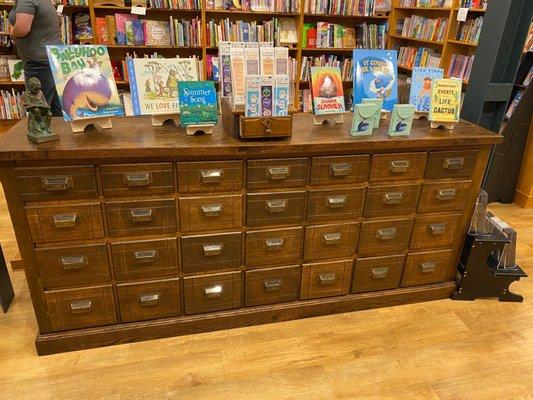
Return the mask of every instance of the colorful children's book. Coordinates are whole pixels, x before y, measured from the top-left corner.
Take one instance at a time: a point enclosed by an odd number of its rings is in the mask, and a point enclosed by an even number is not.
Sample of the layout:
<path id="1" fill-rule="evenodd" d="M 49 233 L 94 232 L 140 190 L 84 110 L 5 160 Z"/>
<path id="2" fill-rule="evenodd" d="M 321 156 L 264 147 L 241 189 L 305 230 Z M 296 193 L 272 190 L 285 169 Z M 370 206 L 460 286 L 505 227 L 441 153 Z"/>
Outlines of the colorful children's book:
<path id="1" fill-rule="evenodd" d="M 178 97 L 178 82 L 183 81 L 198 81 L 198 75 L 197 60 L 192 58 L 128 58 L 127 61 L 130 89 L 132 96 L 133 108 L 135 115 L 171 114 L 180 112 Z"/>
<path id="2" fill-rule="evenodd" d="M 180 81 L 178 84 L 178 94 L 181 112 L 180 115 L 180 123 L 182 126 L 216 124 L 218 120 L 218 115 L 217 96 L 214 82 L 210 81 Z"/>
<path id="3" fill-rule="evenodd" d="M 355 49 L 353 52 L 354 74 L 354 103 L 361 103 L 363 98 L 376 98 L 378 97 L 383 99 L 383 109 L 387 111 L 392 111 L 393 106 L 397 103 L 398 98 L 397 87 L 398 76 L 397 71 L 397 52 L 394 50 L 377 50 Z"/>
<path id="4" fill-rule="evenodd" d="M 234 104 L 240 105 L 245 103 L 245 72 L 246 68 L 245 61 L 245 47 L 243 42 L 237 42 L 232 44 L 230 51 L 231 70 L 232 90 L 232 100 Z M 237 46 L 237 43 L 242 43 L 242 46 Z"/>
<path id="5" fill-rule="evenodd" d="M 145 45 L 152 46 L 166 46 L 171 45 L 170 25 L 168 21 L 152 20 L 144 20 L 144 33 Z"/>
<path id="6" fill-rule="evenodd" d="M 415 112 L 415 106 L 411 104 L 395 104 L 391 113 L 390 122 L 388 133 L 389 136 L 406 136 L 410 135 L 414 112 Z"/>
<path id="7" fill-rule="evenodd" d="M 429 112 L 430 108 L 431 92 L 432 83 L 435 79 L 439 79 L 443 78 L 443 69 L 427 67 L 416 67 L 413 69 L 410 92 L 409 103 L 415 106 L 415 111 L 420 112 Z"/>
<path id="8" fill-rule="evenodd" d="M 96 38 L 99 44 L 111 44 L 108 28 L 108 25 L 105 17 L 96 17 L 95 22 Z"/>
<path id="9" fill-rule="evenodd" d="M 134 36 L 133 25 L 133 21 L 125 21 L 126 42 L 126 45 L 134 46 Z"/>
<path id="10" fill-rule="evenodd" d="M 140 46 L 144 45 L 145 41 L 144 36 L 144 22 L 141 20 L 133 20 L 132 23 L 133 33 L 133 37 L 134 45 L 139 46 Z"/>
<path id="11" fill-rule="evenodd" d="M 383 99 L 379 98 L 363 98 L 362 101 L 363 105 L 365 103 L 372 103 L 376 105 L 377 106 L 376 111 L 374 117 L 374 123 L 373 127 L 378 129 L 380 122 L 381 118 L 381 114 L 383 103 Z"/>
<path id="12" fill-rule="evenodd" d="M 219 57 L 220 65 L 221 79 L 222 97 L 231 97 L 232 93 L 232 89 L 231 66 L 230 56 L 231 42 L 227 41 L 219 41 Z"/>
<path id="13" fill-rule="evenodd" d="M 46 50 L 56 88 L 63 111 L 64 119 L 69 122 L 73 120 L 96 117 L 121 116 L 124 112 L 118 93 L 114 78 L 107 47 L 103 45 L 47 45 Z"/>
<path id="14" fill-rule="evenodd" d="M 353 136 L 364 136 L 371 135 L 373 130 L 375 114 L 378 109 L 378 105 L 374 103 L 364 103 L 362 104 L 355 104 L 354 107 L 353 118 L 350 133 Z"/>
<path id="15" fill-rule="evenodd" d="M 461 103 L 461 94 L 462 84 L 461 79 L 447 78 L 433 80 L 430 107 L 429 120 L 439 122 L 459 122 Z"/>
<path id="16" fill-rule="evenodd" d="M 138 19 L 137 15 L 129 14 L 125 14 L 118 13 L 115 14 L 116 32 L 116 36 L 117 44 L 122 45 L 127 45 L 126 36 L 126 21 L 130 21 Z"/>
<path id="17" fill-rule="evenodd" d="M 245 109 L 245 117 L 257 117 L 261 116 L 260 100 L 261 94 L 261 75 L 246 75 L 246 86 Z"/>
<path id="18" fill-rule="evenodd" d="M 290 88 L 288 75 L 278 75 L 274 77 L 275 81 L 274 93 L 273 116 L 288 116 L 289 98 Z"/>
<path id="19" fill-rule="evenodd" d="M 8 59 L 7 61 L 8 63 L 11 80 L 13 82 L 25 82 L 25 77 L 24 72 L 23 63 L 21 60 L 15 59 Z"/>
<path id="20" fill-rule="evenodd" d="M 261 75 L 261 91 L 260 95 L 261 111 L 261 116 L 273 116 L 273 95 L 275 82 L 273 76 L 269 76 Z"/>
<path id="21" fill-rule="evenodd" d="M 311 91 L 313 102 L 314 115 L 333 114 L 345 112 L 345 105 L 342 82 L 340 71 L 340 67 L 311 67 Z"/>

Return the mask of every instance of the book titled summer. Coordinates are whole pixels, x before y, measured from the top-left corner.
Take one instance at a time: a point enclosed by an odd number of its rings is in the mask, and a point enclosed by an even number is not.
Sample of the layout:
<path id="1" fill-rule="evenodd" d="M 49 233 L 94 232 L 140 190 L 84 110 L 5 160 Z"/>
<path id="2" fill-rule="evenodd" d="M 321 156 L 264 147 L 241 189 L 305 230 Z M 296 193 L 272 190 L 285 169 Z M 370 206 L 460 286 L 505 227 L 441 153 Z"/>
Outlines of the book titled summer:
<path id="1" fill-rule="evenodd" d="M 102 45 L 47 45 L 46 50 L 56 88 L 62 108 L 64 119 L 69 122 L 75 120 L 86 118 L 116 116 L 122 116 L 124 112 L 118 93 L 108 52 L 106 46 Z"/>
<path id="2" fill-rule="evenodd" d="M 311 89 L 313 101 L 313 109 L 315 115 L 332 114 L 345 112 L 345 105 L 342 81 L 339 67 L 311 67 Z"/>
<path id="3" fill-rule="evenodd" d="M 180 105 L 180 122 L 182 126 L 216 124 L 218 120 L 218 114 L 217 97 L 214 82 L 210 81 L 199 81 L 193 82 L 182 81 L 178 83 L 178 94 Z"/>

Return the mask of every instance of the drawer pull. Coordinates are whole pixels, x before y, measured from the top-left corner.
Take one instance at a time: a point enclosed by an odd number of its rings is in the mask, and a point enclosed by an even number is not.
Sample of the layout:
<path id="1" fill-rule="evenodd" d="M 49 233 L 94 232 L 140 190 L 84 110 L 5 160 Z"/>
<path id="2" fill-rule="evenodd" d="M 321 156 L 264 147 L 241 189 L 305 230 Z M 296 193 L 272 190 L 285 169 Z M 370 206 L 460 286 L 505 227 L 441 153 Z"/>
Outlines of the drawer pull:
<path id="1" fill-rule="evenodd" d="M 265 201 L 265 208 L 268 212 L 272 213 L 276 213 L 285 212 L 288 208 L 288 200 L 268 200 L 270 201 Z"/>
<path id="2" fill-rule="evenodd" d="M 443 162 L 443 167 L 444 169 L 453 170 L 458 170 L 463 168 L 464 164 L 464 157 L 459 157 L 455 158 L 445 158 Z"/>
<path id="3" fill-rule="evenodd" d="M 382 229 L 378 229 L 377 232 L 376 237 L 382 240 L 390 240 L 394 238 L 397 234 L 397 228 L 384 228 Z"/>
<path id="4" fill-rule="evenodd" d="M 90 312 L 92 309 L 92 300 L 77 300 L 70 303 L 71 312 L 74 313 L 83 313 Z"/>
<path id="5" fill-rule="evenodd" d="M 205 287 L 203 288 L 204 294 L 206 298 L 217 298 L 221 297 L 223 290 L 223 286 L 221 285 L 214 285 L 216 286 L 209 287 Z"/>
<path id="6" fill-rule="evenodd" d="M 283 248 L 284 244 L 284 239 L 282 238 L 271 238 L 273 239 L 269 239 L 265 240 L 265 242 L 267 250 L 271 251 L 280 250 Z"/>
<path id="7" fill-rule="evenodd" d="M 389 162 L 388 170 L 391 172 L 396 173 L 402 173 L 407 172 L 410 166 L 410 161 L 408 160 L 394 160 Z"/>
<path id="8" fill-rule="evenodd" d="M 269 292 L 272 291 L 276 291 L 280 290 L 282 283 L 282 279 L 271 279 L 263 281 L 263 283 L 265 291 Z"/>
<path id="9" fill-rule="evenodd" d="M 290 175 L 291 170 L 289 166 L 284 166 L 282 167 L 270 167 L 266 169 L 266 175 L 268 179 L 273 180 L 282 180 L 287 179 Z"/>
<path id="10" fill-rule="evenodd" d="M 321 273 L 318 278 L 320 286 L 321 285 L 328 285 L 333 284 L 336 280 L 337 276 L 336 273 Z"/>
<path id="11" fill-rule="evenodd" d="M 55 227 L 58 228 L 63 228 L 76 226 L 77 222 L 78 219 L 76 214 L 59 214 L 53 216 L 53 222 Z"/>
<path id="12" fill-rule="evenodd" d="M 154 306 L 158 304 L 160 299 L 160 293 L 153 293 L 151 294 L 147 294 L 141 295 L 140 294 L 138 298 L 141 305 L 142 306 Z"/>
<path id="13" fill-rule="evenodd" d="M 205 244 L 201 247 L 203 248 L 204 256 L 208 257 L 210 256 L 214 256 L 221 255 L 223 251 L 223 244 Z"/>
<path id="14" fill-rule="evenodd" d="M 73 187 L 73 180 L 71 176 L 49 176 L 41 178 L 41 182 L 42 188 L 46 191 L 65 191 Z"/>
<path id="15" fill-rule="evenodd" d="M 389 267 L 382 267 L 380 268 L 374 268 L 371 270 L 373 278 L 378 279 L 383 279 L 387 276 L 389 271 Z"/>
<path id="16" fill-rule="evenodd" d="M 147 172 L 130 172 L 123 174 L 123 181 L 126 186 L 131 187 L 136 187 L 149 186 L 153 181 L 152 174 Z"/>
<path id="17" fill-rule="evenodd" d="M 434 224 L 429 224 L 427 227 L 427 232 L 433 235 L 438 235 L 443 234 L 446 232 L 447 228 L 447 224 L 445 223 L 438 223 Z"/>
<path id="18" fill-rule="evenodd" d="M 130 212 L 130 218 L 132 222 L 149 222 L 153 220 L 153 209 L 131 209 Z"/>
<path id="19" fill-rule="evenodd" d="M 324 244 L 327 245 L 335 245 L 340 243 L 342 238 L 341 233 L 337 233 L 327 233 L 323 235 Z"/>
<path id="20" fill-rule="evenodd" d="M 332 163 L 334 164 L 330 164 L 330 174 L 335 177 L 344 177 L 350 175 L 352 171 L 352 165 L 349 163 Z"/>
<path id="21" fill-rule="evenodd" d="M 382 202 L 386 204 L 392 205 L 393 204 L 400 204 L 403 202 L 404 194 L 403 192 L 393 192 L 391 193 L 387 193 L 382 196 Z"/>
<path id="22" fill-rule="evenodd" d="M 441 201 L 447 201 L 452 200 L 455 198 L 456 194 L 456 190 L 452 188 L 448 188 L 450 189 L 442 189 L 438 191 L 436 198 Z"/>
<path id="23" fill-rule="evenodd" d="M 213 217 L 220 216 L 222 213 L 223 209 L 223 205 L 219 203 L 220 204 L 202 205 L 201 208 L 202 212 L 205 217 Z"/>
<path id="24" fill-rule="evenodd" d="M 200 171 L 200 175 L 202 183 L 218 183 L 222 181 L 223 179 L 223 170 L 219 169 L 215 169 L 211 170 L 202 170 Z"/>
<path id="25" fill-rule="evenodd" d="M 134 252 L 134 257 L 137 264 L 151 263 L 155 261 L 159 253 L 155 250 L 149 250 L 147 251 L 138 251 Z"/>
<path id="26" fill-rule="evenodd" d="M 333 209 L 342 208 L 346 206 L 347 202 L 347 197 L 342 195 L 341 196 L 337 196 L 327 197 L 326 200 L 326 207 Z"/>
<path id="27" fill-rule="evenodd" d="M 65 271 L 68 270 L 72 270 L 81 269 L 88 264 L 88 260 L 87 257 L 83 256 L 64 256 L 60 258 L 60 263 Z"/>
<path id="28" fill-rule="evenodd" d="M 437 263 L 433 261 L 427 261 L 429 262 L 424 262 L 420 264 L 421 270 L 421 272 L 426 273 L 434 272 L 435 271 L 437 267 Z"/>

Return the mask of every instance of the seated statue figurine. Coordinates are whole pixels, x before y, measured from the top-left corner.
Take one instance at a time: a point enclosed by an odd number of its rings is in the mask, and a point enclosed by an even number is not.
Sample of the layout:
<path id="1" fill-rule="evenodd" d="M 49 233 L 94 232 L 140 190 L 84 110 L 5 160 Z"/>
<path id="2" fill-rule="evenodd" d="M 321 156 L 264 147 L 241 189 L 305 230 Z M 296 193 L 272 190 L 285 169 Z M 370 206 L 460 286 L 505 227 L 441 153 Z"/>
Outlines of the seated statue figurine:
<path id="1" fill-rule="evenodd" d="M 37 143 L 42 143 L 57 140 L 59 140 L 59 136 L 52 131 L 51 122 L 52 116 L 49 104 L 47 102 L 41 89 L 41 84 L 38 78 L 32 77 L 27 80 L 27 89 L 21 97 L 21 99 L 27 111 L 28 127 L 28 134 L 27 136 L 30 141 Z"/>

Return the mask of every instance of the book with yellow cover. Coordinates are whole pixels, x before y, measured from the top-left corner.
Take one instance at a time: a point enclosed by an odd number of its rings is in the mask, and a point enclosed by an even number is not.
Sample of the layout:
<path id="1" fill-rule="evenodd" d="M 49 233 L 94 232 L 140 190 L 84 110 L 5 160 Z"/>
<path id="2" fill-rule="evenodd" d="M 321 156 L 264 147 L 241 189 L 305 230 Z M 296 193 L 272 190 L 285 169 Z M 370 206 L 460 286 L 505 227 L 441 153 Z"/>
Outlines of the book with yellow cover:
<path id="1" fill-rule="evenodd" d="M 432 86 L 430 106 L 429 120 L 439 122 L 459 122 L 461 103 L 461 94 L 462 82 L 458 79 L 450 78 L 434 79 Z"/>

